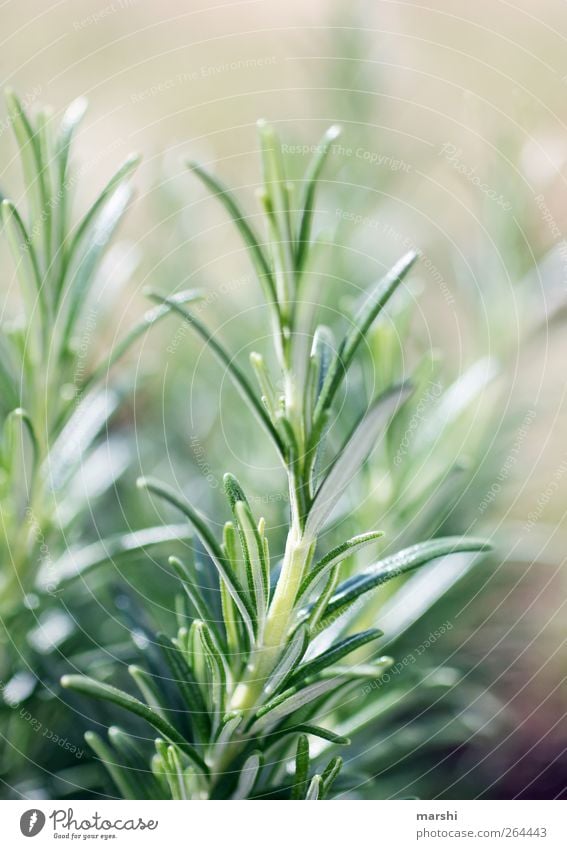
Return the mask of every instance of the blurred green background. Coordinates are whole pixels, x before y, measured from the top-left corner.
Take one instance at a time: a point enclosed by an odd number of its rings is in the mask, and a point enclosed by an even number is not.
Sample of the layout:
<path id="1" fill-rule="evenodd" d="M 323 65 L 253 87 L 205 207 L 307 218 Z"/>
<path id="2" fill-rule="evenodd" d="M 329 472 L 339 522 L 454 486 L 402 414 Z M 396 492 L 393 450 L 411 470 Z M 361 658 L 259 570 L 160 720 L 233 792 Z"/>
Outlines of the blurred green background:
<path id="1" fill-rule="evenodd" d="M 144 313 L 146 286 L 170 293 L 193 285 L 207 289 L 202 315 L 240 356 L 266 346 L 267 327 L 247 258 L 229 224 L 186 171 L 184 158 L 198 158 L 245 195 L 247 211 L 256 212 L 253 194 L 259 183 L 255 123 L 262 116 L 274 122 L 286 143 L 293 178 L 306 166 L 308 150 L 331 122 L 344 127 L 323 181 L 318 224 L 337 243 L 316 284 L 317 297 L 335 316 L 410 245 L 425 253 L 411 293 L 412 314 L 404 328 L 406 367 L 425 352 L 441 351 L 446 385 L 485 357 L 498 365 L 496 384 L 475 394 L 455 435 L 439 441 L 445 464 L 469 459 L 467 481 L 457 492 L 443 491 L 426 523 L 430 534 L 447 523 L 458 532 L 491 533 L 498 541 L 497 553 L 470 586 L 454 586 L 449 613 L 453 627 L 430 651 L 427 664 L 457 667 L 487 695 L 478 721 L 476 695 L 470 697 L 469 733 L 423 752 L 410 735 L 392 761 L 383 753 L 392 741 L 374 725 L 360 746 L 371 755 L 363 779 L 364 795 L 426 795 L 546 798 L 564 795 L 567 786 L 565 656 L 565 501 L 567 494 L 564 397 L 567 248 L 563 242 L 567 148 L 567 16 L 563 2 L 437 2 L 434 9 L 408 2 L 226 2 L 222 4 L 137 0 L 42 3 L 9 1 L 2 6 L 1 78 L 30 105 L 49 103 L 57 113 L 80 94 L 91 104 L 76 145 L 78 209 L 84 208 L 131 149 L 145 157 L 135 180 L 137 197 L 101 273 L 101 295 L 112 304 L 108 317 L 95 321 L 92 347 L 102 353 Z M 118 375 L 128 393 L 111 429 L 126 447 L 123 475 L 82 531 L 86 540 L 157 521 L 154 508 L 132 486 L 139 472 L 180 481 L 215 522 L 225 515 L 218 484 L 227 468 L 243 478 L 275 531 L 287 519 L 283 476 L 247 416 L 234 415 L 235 394 L 200 344 L 173 320 L 145 338 Z M 380 475 L 371 470 L 353 498 L 358 514 L 389 528 L 392 547 L 413 535 L 399 509 L 381 491 Z M 6 113 L 0 118 L 1 190 L 19 202 L 23 187 Z M 138 566 L 124 573 L 135 599 L 166 620 L 170 602 L 144 587 Z M 3 312 L 8 316 L 17 308 L 12 273 L 4 271 Z M 438 605 L 422 615 L 424 636 L 446 619 Z M 406 483 L 404 493 L 421 483 L 434 459 L 428 454 Z M 421 641 L 410 633 L 396 651 L 401 656 Z M 408 769 L 397 780 L 388 770 L 399 762 Z M 378 342 L 370 375 L 380 374 Z M 99 594 L 100 616 L 114 617 Z M 2 266 L 11 269 L 2 244 Z"/>

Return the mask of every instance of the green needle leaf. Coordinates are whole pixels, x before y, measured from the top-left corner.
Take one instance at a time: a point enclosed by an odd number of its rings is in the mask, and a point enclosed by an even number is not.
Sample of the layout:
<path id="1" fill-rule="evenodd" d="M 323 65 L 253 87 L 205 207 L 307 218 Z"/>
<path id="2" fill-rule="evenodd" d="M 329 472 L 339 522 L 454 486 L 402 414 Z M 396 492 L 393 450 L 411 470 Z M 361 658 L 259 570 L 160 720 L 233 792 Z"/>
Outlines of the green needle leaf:
<path id="1" fill-rule="evenodd" d="M 127 534 L 117 534 L 76 550 L 70 550 L 58 560 L 44 573 L 40 572 L 38 579 L 38 588 L 44 592 L 48 585 L 51 591 L 63 584 L 85 575 L 102 564 L 112 561 L 116 562 L 124 557 L 143 552 L 149 547 L 191 538 L 192 532 L 184 523 L 177 525 L 162 525 L 143 529 Z"/>
<path id="2" fill-rule="evenodd" d="M 194 672 L 189 666 L 181 651 L 166 635 L 158 633 L 155 640 L 161 648 L 176 683 L 183 697 L 184 702 L 187 707 L 193 728 L 202 742 L 209 739 L 211 730 L 208 712 L 199 686 L 195 679 Z"/>
<path id="3" fill-rule="evenodd" d="M 217 648 L 207 623 L 196 620 L 194 625 L 201 641 L 203 652 L 212 677 L 212 695 L 211 702 L 214 713 L 214 718 L 212 731 L 214 735 L 219 727 L 225 708 L 227 689 L 227 679 L 230 674 L 226 660 Z"/>
<path id="4" fill-rule="evenodd" d="M 274 725 L 282 719 L 325 695 L 332 690 L 336 690 L 343 682 L 341 678 L 331 680 L 322 680 L 301 688 L 291 687 L 263 706 L 256 713 L 255 720 L 249 729 L 250 733 L 255 733 Z"/>
<path id="5" fill-rule="evenodd" d="M 0 329 L 0 397 L 3 410 L 18 407 L 20 396 L 20 392 L 17 379 L 15 373 L 16 367 L 13 361 L 11 348 L 8 341 Z"/>
<path id="6" fill-rule="evenodd" d="M 416 251 L 410 251 L 395 264 L 370 294 L 354 319 L 352 327 L 341 344 L 331 363 L 315 409 L 314 419 L 315 423 L 314 431 L 318 436 L 322 415 L 325 410 L 331 405 L 344 376 L 351 364 L 358 348 L 373 323 L 405 277 L 419 256 Z"/>
<path id="7" fill-rule="evenodd" d="M 308 739 L 306 735 L 302 734 L 298 739 L 296 755 L 295 772 L 295 781 L 292 791 L 292 799 L 297 800 L 304 799 L 307 791 L 309 776 L 309 770 L 310 760 Z"/>
<path id="8" fill-rule="evenodd" d="M 196 577 L 184 563 L 178 558 L 174 556 L 169 556 L 168 561 L 175 571 L 182 583 L 183 588 L 187 594 L 199 618 L 207 622 L 209 626 L 218 651 L 222 652 L 224 648 L 222 638 L 217 628 L 213 614 L 206 600 L 200 590 Z"/>
<path id="9" fill-rule="evenodd" d="M 136 341 L 161 320 L 171 314 L 172 307 L 168 304 L 147 310 L 142 320 L 133 327 L 113 348 L 109 356 L 95 368 L 91 374 L 87 377 L 80 387 L 80 393 L 84 393 L 89 387 L 107 374 L 111 368 L 132 346 Z M 171 295 L 169 300 L 181 304 L 191 303 L 203 299 L 203 293 L 196 290 L 188 290 Z"/>
<path id="10" fill-rule="evenodd" d="M 322 786 L 322 781 L 320 775 L 315 775 L 312 779 L 306 794 L 305 799 L 308 800 L 317 800 L 320 798 L 320 794 Z"/>
<path id="11" fill-rule="evenodd" d="M 252 227 L 241 210 L 232 193 L 215 177 L 210 174 L 200 165 L 194 162 L 188 162 L 187 166 L 218 199 L 232 219 L 249 251 L 260 282 L 264 290 L 269 303 L 277 304 L 275 285 L 270 266 L 258 239 Z"/>
<path id="12" fill-rule="evenodd" d="M 248 587 L 251 596 L 254 600 L 259 632 L 260 636 L 263 630 L 268 605 L 270 588 L 265 548 L 247 499 L 240 485 L 234 476 L 228 473 L 224 477 L 224 486 L 237 524 L 243 553 L 246 562 Z"/>
<path id="13" fill-rule="evenodd" d="M 302 733 L 306 735 L 314 736 L 327 741 L 335 745 L 350 745 L 350 739 L 322 727 L 307 723 L 290 726 L 270 735 L 270 741 L 276 741 L 290 734 Z"/>
<path id="14" fill-rule="evenodd" d="M 88 105 L 88 101 L 83 97 L 79 97 L 69 105 L 64 114 L 60 125 L 59 132 L 56 144 L 56 151 L 59 158 L 60 166 L 60 181 L 63 182 L 67 167 L 70 148 L 74 133 L 85 115 Z"/>
<path id="15" fill-rule="evenodd" d="M 13 258 L 21 280 L 23 290 L 27 293 L 30 300 L 29 308 L 30 314 L 34 307 L 32 298 L 35 293 L 39 298 L 44 322 L 47 310 L 46 294 L 44 288 L 39 263 L 34 246 L 23 221 L 14 204 L 8 199 L 3 199 L 1 206 L 2 220 L 6 231 Z M 29 265 L 30 276 L 34 283 L 34 293 L 29 292 L 28 275 L 24 268 L 20 268 L 22 261 L 22 257 L 27 258 Z"/>
<path id="16" fill-rule="evenodd" d="M 487 541 L 473 538 L 446 537 L 414 545 L 380 561 L 371 569 L 344 582 L 340 585 L 327 606 L 326 616 L 336 616 L 360 596 L 391 579 L 399 576 L 426 564 L 440 557 L 462 552 L 476 553 L 490 550 L 491 546 Z"/>
<path id="17" fill-rule="evenodd" d="M 299 272 L 303 269 L 308 253 L 313 215 L 316 190 L 318 181 L 327 158 L 333 144 L 340 135 L 341 129 L 337 126 L 332 126 L 326 131 L 321 140 L 304 179 L 305 188 L 301 206 L 302 210 L 298 238 L 297 237 L 296 267 Z"/>
<path id="18" fill-rule="evenodd" d="M 312 587 L 315 582 L 322 579 L 329 571 L 348 557 L 385 535 L 383 531 L 373 531 L 364 534 L 358 535 L 347 540 L 330 551 L 314 565 L 312 569 L 303 580 L 298 593 L 298 602 Z"/>
<path id="19" fill-rule="evenodd" d="M 128 666 L 128 672 L 136 684 L 147 705 L 164 719 L 167 721 L 165 710 L 168 706 L 162 703 L 162 694 L 157 687 L 153 676 L 145 670 L 135 665 Z"/>
<path id="20" fill-rule="evenodd" d="M 202 758 L 196 751 L 169 722 L 142 702 L 123 691 L 113 686 L 99 682 L 89 677 L 78 675 L 64 675 L 61 680 L 61 686 L 102 700 L 111 702 L 143 718 L 160 733 L 172 742 L 177 744 L 187 755 L 205 774 L 209 774 L 209 769 Z"/>
<path id="21" fill-rule="evenodd" d="M 183 513 L 195 528 L 201 539 L 214 564 L 226 583 L 247 628 L 250 638 L 254 641 L 254 613 L 250 606 L 243 588 L 240 584 L 221 548 L 208 527 L 204 518 L 186 499 L 179 495 L 170 487 L 150 478 L 139 478 L 137 482 L 138 487 L 149 491 L 163 498 Z"/>
<path id="22" fill-rule="evenodd" d="M 67 263 L 71 262 L 85 235 L 93 223 L 96 217 L 106 202 L 117 188 L 128 180 L 139 165 L 141 160 L 141 156 L 137 154 L 131 154 L 110 179 L 97 198 L 93 203 L 83 218 L 76 230 L 69 247 L 67 257 Z"/>
<path id="23" fill-rule="evenodd" d="M 290 639 L 277 665 L 271 674 L 264 688 L 264 692 L 267 696 L 271 696 L 283 687 L 306 652 L 309 642 L 309 633 L 307 627 L 303 625 L 298 628 Z"/>
<path id="24" fill-rule="evenodd" d="M 39 453 L 39 449 L 38 442 L 34 427 L 29 415 L 23 408 L 16 408 L 9 413 L 4 421 L 2 445 L 2 458 L 5 466 L 9 467 L 14 459 L 14 446 L 15 428 L 19 429 L 22 424 L 27 433 L 32 447 L 33 455 L 33 469 L 36 470 Z"/>
<path id="25" fill-rule="evenodd" d="M 39 131 L 34 130 L 27 114 L 20 100 L 12 90 L 8 89 L 5 93 L 7 104 L 12 126 L 19 146 L 24 176 L 32 207 L 34 223 L 40 223 L 44 215 L 49 218 L 47 185 L 45 172 L 46 166 L 42 159 L 42 155 Z"/>
<path id="26" fill-rule="evenodd" d="M 343 759 L 340 757 L 334 757 L 329 763 L 323 772 L 321 777 L 322 781 L 322 790 L 319 797 L 322 799 L 327 797 L 334 782 L 340 773 L 343 763 Z"/>
<path id="27" fill-rule="evenodd" d="M 274 442 L 281 456 L 285 455 L 285 448 L 279 435 L 272 423 L 266 410 L 254 391 L 247 378 L 232 358 L 201 322 L 191 313 L 169 298 L 154 292 L 149 292 L 148 296 L 156 302 L 169 305 L 171 309 L 181 315 L 188 324 L 195 329 L 228 372 L 243 397 L 248 403 L 259 420 L 264 426 Z"/>
<path id="28" fill-rule="evenodd" d="M 247 799 L 252 793 L 262 765 L 262 756 L 261 752 L 256 751 L 249 756 L 244 763 L 241 769 L 237 787 L 233 795 L 233 799 Z"/>
<path id="29" fill-rule="evenodd" d="M 124 215 L 131 198 L 131 190 L 123 184 L 116 189 L 102 209 L 92 229 L 92 236 L 74 272 L 69 278 L 69 282 L 62 293 L 66 309 L 66 316 L 62 335 L 64 350 L 71 344 L 71 337 L 81 312 L 84 308 L 100 258 L 115 232 Z"/>
<path id="30" fill-rule="evenodd" d="M 306 522 L 305 533 L 308 538 L 316 538 L 346 488 L 364 461 L 375 446 L 380 432 L 384 430 L 386 423 L 405 401 L 411 391 L 409 387 L 402 385 L 391 389 L 378 398 L 354 428 L 316 493 Z"/>
<path id="31" fill-rule="evenodd" d="M 314 659 L 303 664 L 297 669 L 291 679 L 291 686 L 296 686 L 308 678 L 311 678 L 328 667 L 336 663 L 347 655 L 370 642 L 374 641 L 383 636 L 383 632 L 377 629 L 370 629 L 366 631 L 349 637 L 334 645 L 329 649 L 316 657 Z"/>
<path id="32" fill-rule="evenodd" d="M 104 742 L 100 736 L 91 731 L 87 731 L 84 736 L 86 742 L 104 765 L 115 784 L 122 798 L 127 799 L 135 799 L 139 798 L 139 788 L 134 780 L 132 780 L 131 770 L 128 770 L 117 762 L 115 752 Z"/>

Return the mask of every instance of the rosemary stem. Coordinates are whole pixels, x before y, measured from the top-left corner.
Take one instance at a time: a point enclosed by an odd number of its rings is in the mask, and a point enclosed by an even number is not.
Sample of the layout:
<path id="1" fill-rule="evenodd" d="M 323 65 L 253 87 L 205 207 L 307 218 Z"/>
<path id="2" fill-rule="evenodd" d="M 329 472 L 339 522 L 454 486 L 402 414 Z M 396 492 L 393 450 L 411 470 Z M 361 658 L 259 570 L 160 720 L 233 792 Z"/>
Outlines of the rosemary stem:
<path id="1" fill-rule="evenodd" d="M 255 705 L 265 685 L 267 678 L 274 668 L 284 646 L 300 584 L 311 559 L 314 548 L 314 541 L 302 535 L 296 524 L 293 524 L 288 534 L 282 569 L 268 613 L 262 642 L 256 648 L 243 681 L 236 687 L 232 701 L 232 709 L 247 710 Z"/>

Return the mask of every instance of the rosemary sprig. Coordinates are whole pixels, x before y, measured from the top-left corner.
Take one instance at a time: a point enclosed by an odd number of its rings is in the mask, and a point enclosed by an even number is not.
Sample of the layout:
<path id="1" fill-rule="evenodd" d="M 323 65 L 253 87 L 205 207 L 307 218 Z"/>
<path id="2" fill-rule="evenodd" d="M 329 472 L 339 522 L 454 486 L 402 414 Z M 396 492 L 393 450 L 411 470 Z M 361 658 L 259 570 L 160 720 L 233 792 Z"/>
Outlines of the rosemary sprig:
<path id="1" fill-rule="evenodd" d="M 379 538 L 381 532 L 369 531 L 314 559 L 323 534 L 345 490 L 384 435 L 411 392 L 409 384 L 390 386 L 363 411 L 342 448 L 317 472 L 316 458 L 324 458 L 328 418 L 358 349 L 417 259 L 415 251 L 406 255 L 378 283 L 351 322 L 342 342 L 333 351 L 331 331 L 323 326 L 309 328 L 314 342 L 310 352 L 297 328 L 303 312 L 300 292 L 311 249 L 316 187 L 338 129 L 326 132 L 305 178 L 301 201 L 297 209 L 275 129 L 260 121 L 259 130 L 264 176 L 261 198 L 267 233 L 263 239 L 246 219 L 232 193 L 201 166 L 191 164 L 192 172 L 212 191 L 233 220 L 249 252 L 270 312 L 279 373 L 270 376 L 259 353 L 251 356 L 261 395 L 257 394 L 244 371 L 190 309 L 153 292 L 152 300 L 175 311 L 199 334 L 223 365 L 271 440 L 287 476 L 290 504 L 289 524 L 283 560 L 277 577 L 272 570 L 265 521 L 255 516 L 242 487 L 231 474 L 225 476 L 226 495 L 233 519 L 226 524 L 223 542 L 216 539 L 205 518 L 182 495 L 155 480 L 141 479 L 138 484 L 182 512 L 195 530 L 216 570 L 223 611 L 219 629 L 206 592 L 179 560 L 171 560 L 195 614 L 190 629 L 183 623 L 171 640 L 160 636 L 158 643 L 189 722 L 183 723 L 172 715 L 169 692 L 158 675 L 142 680 L 138 672 L 131 674 L 152 712 L 145 718 L 161 732 L 150 767 L 161 794 L 174 798 L 238 798 L 271 795 L 300 799 L 324 799 L 330 794 L 343 762 L 335 755 L 324 762 L 310 751 L 309 738 L 325 738 L 327 749 L 348 744 L 346 737 L 317 724 L 328 704 L 370 677 L 380 678 L 392 660 L 370 656 L 368 647 L 382 637 L 376 629 L 351 634 L 353 607 L 364 605 L 370 591 L 389 580 L 458 551 L 474 556 L 488 547 L 483 540 L 449 538 L 419 545 L 379 562 L 357 576 L 341 581 L 343 562 L 361 547 Z M 141 716 L 140 701 L 88 678 L 64 677 L 62 685 L 110 701 Z M 362 650 L 367 662 L 348 666 L 341 661 Z M 127 788 L 112 766 L 119 792 L 135 796 L 137 791 Z M 101 758 L 108 761 L 106 745 L 97 738 L 92 744 Z M 160 725 L 155 716 L 171 716 L 172 729 Z M 333 631 L 331 644 L 322 649 L 319 639 Z M 276 397 L 272 387 L 282 385 L 282 398 Z"/>

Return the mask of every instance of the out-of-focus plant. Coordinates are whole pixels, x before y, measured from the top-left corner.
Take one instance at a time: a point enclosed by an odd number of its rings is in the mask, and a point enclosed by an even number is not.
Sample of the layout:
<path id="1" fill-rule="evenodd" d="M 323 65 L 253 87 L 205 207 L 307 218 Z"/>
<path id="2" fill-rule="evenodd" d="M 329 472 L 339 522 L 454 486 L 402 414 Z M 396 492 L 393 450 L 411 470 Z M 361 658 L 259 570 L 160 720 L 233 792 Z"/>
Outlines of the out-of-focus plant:
<path id="1" fill-rule="evenodd" d="M 267 241 L 262 241 L 230 192 L 198 164 L 190 167 L 215 195 L 234 221 L 248 249 L 269 308 L 278 370 L 274 377 L 258 352 L 249 358 L 261 391 L 258 397 L 245 372 L 194 312 L 165 296 L 152 295 L 158 305 L 172 308 L 200 335 L 233 380 L 282 460 L 289 486 L 290 515 L 283 563 L 273 569 L 264 519 L 255 517 L 244 491 L 233 475 L 225 475 L 225 490 L 234 518 L 225 524 L 222 544 L 217 540 L 206 519 L 180 492 L 153 479 L 141 478 L 138 484 L 180 510 L 194 527 L 219 578 L 216 593 L 202 587 L 193 565 L 170 558 L 189 600 L 189 608 L 180 610 L 177 635 L 154 638 L 163 656 L 148 669 L 133 665 L 129 670 L 144 699 L 86 676 L 64 676 L 62 685 L 121 707 L 148 722 L 159 734 L 149 772 L 134 736 L 114 727 L 108 734 L 113 747 L 90 731 L 86 739 L 108 767 L 120 792 L 126 797 L 241 798 L 264 796 L 318 799 L 328 797 L 341 767 L 341 757 L 327 750 L 323 759 L 309 746 L 309 738 L 322 739 L 333 749 L 348 744 L 346 737 L 318 724 L 323 716 L 332 727 L 336 720 L 336 707 L 391 667 L 391 658 L 370 656 L 368 647 L 383 635 L 375 628 L 352 633 L 353 616 L 366 605 L 374 590 L 388 581 L 444 557 L 465 553 L 472 558 L 487 547 L 482 540 L 452 537 L 410 546 L 341 581 L 344 561 L 382 537 L 378 529 L 345 540 L 330 550 L 320 551 L 323 534 L 348 486 L 412 391 L 405 381 L 377 396 L 358 417 L 339 451 L 331 449 L 327 439 L 342 385 L 373 324 L 416 261 L 415 251 L 404 256 L 365 297 L 339 344 L 329 327 L 318 324 L 313 294 L 305 292 L 313 246 L 311 232 L 317 181 L 337 132 L 333 127 L 322 139 L 303 182 L 300 198 L 287 180 L 278 137 L 270 125 L 259 124 L 265 183 L 260 194 L 267 227 Z M 355 661 L 343 662 L 356 651 Z"/>
<path id="2" fill-rule="evenodd" d="M 53 531 L 59 536 L 71 526 L 92 494 L 74 480 L 80 468 L 85 468 L 97 437 L 119 403 L 119 393 L 104 383 L 110 368 L 146 330 L 171 311 L 169 303 L 153 309 L 113 349 L 106 359 L 91 366 L 86 354 L 93 330 L 87 325 L 97 271 L 131 198 L 130 179 L 140 158 L 131 155 L 115 173 L 81 219 L 74 224 L 70 217 L 70 197 L 77 180 L 70 159 L 71 142 L 87 105 L 80 99 L 67 110 L 58 127 L 47 109 L 39 112 L 34 123 L 12 91 L 7 96 L 10 120 L 18 142 L 29 209 L 26 216 L 6 197 L 2 202 L 2 220 L 16 268 L 20 311 L 13 322 L 4 322 L 0 339 L 1 410 L 4 421 L 1 458 L 2 556 L 0 611 L 6 616 L 26 594 L 36 591 L 36 579 L 42 559 L 47 559 Z M 174 303 L 196 300 L 197 292 L 178 294 Z M 96 484 L 98 494 L 112 483 L 112 477 L 102 482 L 99 474 Z"/>
<path id="3" fill-rule="evenodd" d="M 58 604 L 57 593 L 67 579 L 110 558 L 183 536 L 182 528 L 147 528 L 140 534 L 124 534 L 86 546 L 83 535 L 94 500 L 108 491 L 127 463 L 123 442 L 110 436 L 103 445 L 100 437 L 122 398 L 122 390 L 108 379 L 108 371 L 141 335 L 172 311 L 169 304 L 154 307 L 105 357 L 96 361 L 96 308 L 100 309 L 100 266 L 108 256 L 108 247 L 128 207 L 131 196 L 130 180 L 140 160 L 136 155 L 127 158 L 79 220 L 72 215 L 71 197 L 82 179 L 70 156 L 73 138 L 87 106 L 82 98 L 71 105 L 58 123 L 46 108 L 31 116 L 13 92 L 7 92 L 9 120 L 17 141 L 25 184 L 25 209 L 5 197 L 2 202 L 3 235 L 8 241 L 15 267 L 16 292 L 8 292 L 3 312 L 15 315 L 0 325 L 0 587 L 0 676 L 2 683 L 2 734 L 23 764 L 18 735 L 13 732 L 13 705 L 23 703 L 47 672 L 37 654 L 32 664 L 29 657 L 39 648 L 39 656 L 63 642 L 73 624 Z M 178 294 L 172 303 L 183 303 L 199 297 L 195 292 Z M 8 756 L 2 759 L 4 769 L 14 760 Z M 81 551 L 67 548 L 78 544 Z"/>

